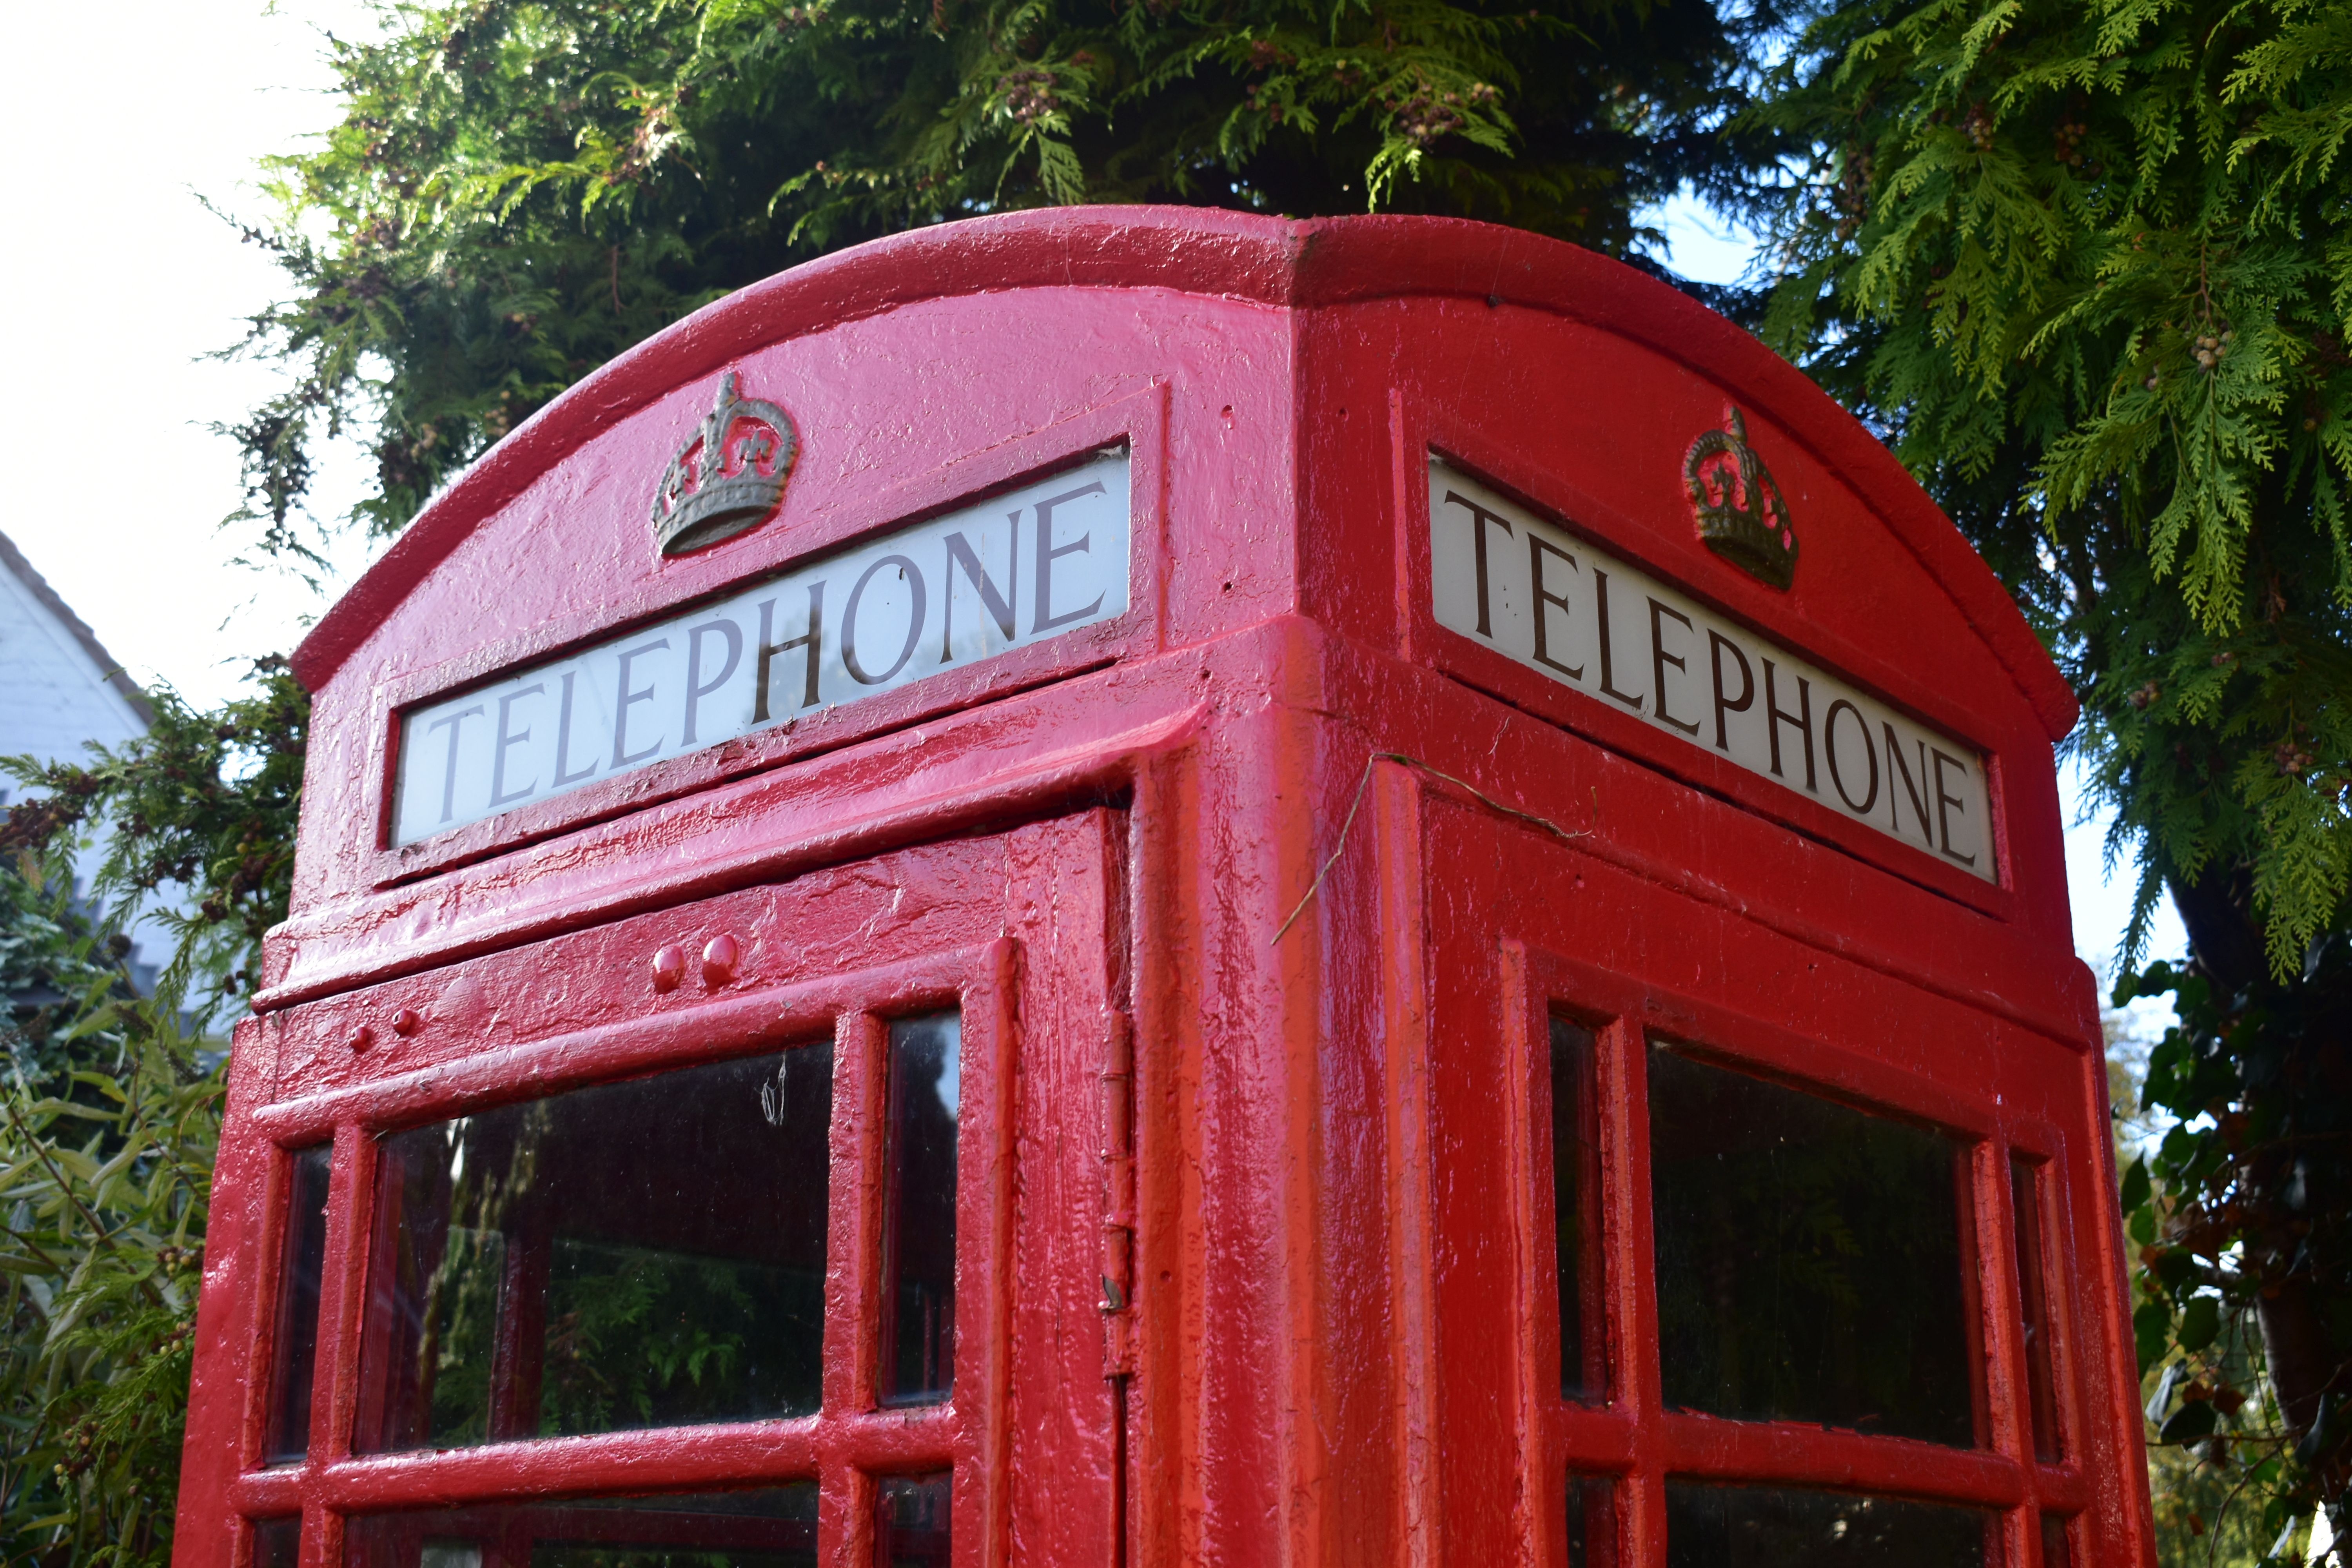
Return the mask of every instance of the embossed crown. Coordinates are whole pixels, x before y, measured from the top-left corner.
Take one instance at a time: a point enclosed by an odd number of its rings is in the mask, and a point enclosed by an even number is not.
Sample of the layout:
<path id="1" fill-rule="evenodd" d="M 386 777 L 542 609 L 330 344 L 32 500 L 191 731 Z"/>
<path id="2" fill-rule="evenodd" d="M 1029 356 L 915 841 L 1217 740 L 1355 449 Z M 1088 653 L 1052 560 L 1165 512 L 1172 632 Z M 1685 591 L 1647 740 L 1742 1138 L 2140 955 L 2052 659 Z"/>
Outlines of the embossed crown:
<path id="1" fill-rule="evenodd" d="M 1704 431 L 1692 444 L 1685 457 L 1685 474 L 1701 539 L 1709 548 L 1763 582 L 1784 590 L 1791 584 L 1799 546 L 1787 504 L 1759 457 L 1748 444 L 1743 416 L 1737 407 L 1729 407 L 1725 428 Z"/>
<path id="2" fill-rule="evenodd" d="M 655 494 L 650 515 L 662 553 L 677 555 L 731 537 L 764 522 L 775 510 L 796 456 L 796 436 L 788 416 L 775 404 L 740 396 L 739 376 L 731 371 L 724 379 L 714 408 L 670 462 Z"/>

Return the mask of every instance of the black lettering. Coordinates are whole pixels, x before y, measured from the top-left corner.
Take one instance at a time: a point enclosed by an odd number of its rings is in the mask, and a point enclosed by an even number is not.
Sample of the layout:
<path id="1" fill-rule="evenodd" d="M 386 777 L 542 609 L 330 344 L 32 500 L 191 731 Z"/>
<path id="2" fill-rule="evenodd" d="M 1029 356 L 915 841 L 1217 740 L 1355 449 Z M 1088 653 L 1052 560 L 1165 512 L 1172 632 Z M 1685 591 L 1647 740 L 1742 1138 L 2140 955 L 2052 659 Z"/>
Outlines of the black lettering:
<path id="1" fill-rule="evenodd" d="M 1965 811 L 1966 801 L 1946 792 L 1945 769 L 1948 764 L 1961 769 L 1965 777 L 1967 765 L 1958 758 L 1949 756 L 1939 749 L 1931 748 L 1934 760 L 1935 789 L 1938 809 L 1937 819 L 1941 840 L 1941 852 L 1955 860 L 1973 867 L 1977 859 L 1973 854 L 1961 854 L 1952 849 L 1948 826 L 1948 806 L 1958 805 Z"/>
<path id="2" fill-rule="evenodd" d="M 1490 523 L 1500 525 L 1508 536 L 1513 531 L 1509 520 L 1481 506 L 1456 492 L 1448 490 L 1446 502 L 1464 506 L 1474 513 L 1474 551 L 1475 580 L 1477 612 L 1476 633 L 1492 640 L 1486 528 Z"/>
<path id="3" fill-rule="evenodd" d="M 950 533 L 945 542 L 947 560 L 943 572 L 943 628 L 940 659 L 943 665 L 951 659 L 953 583 L 954 569 L 961 564 L 1009 645 L 1015 637 L 1015 611 L 1006 594 L 1000 593 L 962 532 Z M 1018 568 L 1017 554 L 1019 512 L 1011 513 L 1013 558 L 1008 569 L 1008 585 L 1017 582 Z"/>
<path id="4" fill-rule="evenodd" d="M 559 790 L 592 776 L 598 765 L 593 758 L 589 764 L 578 773 L 566 773 L 572 730 L 573 700 L 577 670 L 563 675 L 560 702 L 559 725 L 555 761 L 556 770 L 551 787 Z"/>
<path id="5" fill-rule="evenodd" d="M 1831 703 L 1825 713 L 1822 744 L 1834 788 L 1848 809 L 1858 815 L 1866 816 L 1873 810 L 1879 787 L 1879 769 L 1875 749 L 1870 745 L 1866 721 L 1851 700 L 1840 697 Z M 1843 780 L 1835 738 L 1835 723 L 1841 713 L 1853 714 L 1861 734 L 1865 758 L 1869 763 L 1869 782 L 1865 800 L 1855 803 Z"/>
<path id="6" fill-rule="evenodd" d="M 430 722 L 426 727 L 427 733 L 446 727 L 449 731 L 449 741 L 445 764 L 444 790 L 439 822 L 448 823 L 454 816 L 454 795 L 459 734 L 463 719 L 482 714 L 484 706 L 478 704 Z"/>
<path id="7" fill-rule="evenodd" d="M 1899 744 L 1890 723 L 1881 721 L 1889 766 L 1890 828 L 1900 837 L 1899 799 L 1892 788 L 1892 780 L 1899 774 L 1920 826 L 1923 839 L 1933 845 L 1933 836 L 1926 813 L 1927 797 L 1919 784 L 1915 784 L 1910 769 L 1901 755 Z M 1928 774 L 1926 742 L 1920 742 L 1920 779 L 1924 784 Z"/>
<path id="8" fill-rule="evenodd" d="M 1761 659 L 1764 668 L 1771 772 L 1776 775 L 1782 775 L 1780 727 L 1784 724 L 1799 729 L 1803 737 L 1805 749 L 1805 786 L 1809 793 L 1818 794 L 1810 705 L 1810 682 L 1800 675 L 1800 711 L 1791 715 L 1777 706 L 1776 668 L 1773 659 L 1764 656 Z"/>
<path id="9" fill-rule="evenodd" d="M 809 584 L 807 629 L 799 637 L 772 642 L 774 599 L 763 601 L 759 606 L 761 619 L 760 646 L 756 665 L 753 723 L 764 723 L 770 721 L 771 665 L 774 656 L 796 647 L 805 648 L 805 673 L 801 707 L 814 706 L 819 700 L 823 605 L 825 580 L 820 579 Z"/>
<path id="10" fill-rule="evenodd" d="M 499 699 L 494 742 L 490 804 L 492 809 L 529 797 L 536 790 L 536 779 L 510 794 L 504 789 L 504 773 L 509 748 L 530 741 L 530 730 L 510 734 L 509 721 L 512 704 L 522 698 L 544 693 L 544 683 L 537 683 L 505 695 Z"/>
<path id="11" fill-rule="evenodd" d="M 1596 566 L 1593 574 L 1596 585 L 1596 626 L 1598 631 L 1601 671 L 1600 687 L 1601 692 L 1621 701 L 1636 712 L 1642 710 L 1642 697 L 1615 689 L 1612 681 L 1612 652 L 1607 574 Z"/>
<path id="12" fill-rule="evenodd" d="M 1753 674 L 1743 650 L 1735 643 L 1710 627 L 1710 658 L 1713 674 L 1716 744 L 1719 750 L 1727 751 L 1727 711 L 1745 711 L 1751 707 L 1754 696 Z M 1720 654 L 1729 650 L 1737 660 L 1741 680 L 1740 695 L 1735 701 L 1724 698 L 1724 674 Z"/>
<path id="13" fill-rule="evenodd" d="M 906 666 L 915 651 L 922 631 L 927 607 L 925 584 L 917 564 L 907 555 L 896 554 L 881 557 L 866 568 L 854 586 L 845 607 L 840 649 L 845 669 L 860 684 L 877 685 L 891 679 Z M 861 664 L 856 647 L 855 627 L 864 591 L 877 572 L 895 563 L 909 584 L 911 599 L 908 627 L 901 651 L 888 668 L 878 674 L 868 674 Z"/>
<path id="14" fill-rule="evenodd" d="M 1580 682 L 1582 676 L 1581 667 L 1568 667 L 1548 656 L 1546 608 L 1556 605 L 1565 613 L 1571 607 L 1565 596 L 1550 595 L 1546 589 L 1543 577 L 1544 555 L 1548 553 L 1567 563 L 1572 570 L 1580 570 L 1575 558 L 1531 532 L 1528 537 L 1530 577 L 1534 629 L 1534 658 L 1537 662 Z M 1481 630 L 1485 631 L 1486 600 L 1483 556 L 1483 523 L 1479 583 Z"/>
<path id="15" fill-rule="evenodd" d="M 1688 617 L 1650 596 L 1648 600 L 1653 658 L 1654 717 L 1661 721 L 1688 734 L 1696 735 L 1700 727 L 1696 721 L 1685 722 L 1673 717 L 1667 710 L 1664 668 L 1670 663 L 1678 670 L 1686 670 L 1684 657 L 1666 653 L 1662 643 L 1662 616 L 1670 616 L 1681 622 L 1686 629 L 1694 629 Z"/>
<path id="16" fill-rule="evenodd" d="M 635 703 L 652 700 L 656 689 L 653 685 L 634 692 L 629 689 L 630 665 L 635 658 L 649 652 L 668 647 L 668 638 L 663 637 L 639 646 L 618 655 L 617 694 L 612 767 L 618 770 L 656 755 L 663 744 L 659 738 L 645 750 L 633 753 L 627 752 L 625 736 L 629 708 Z"/>
<path id="17" fill-rule="evenodd" d="M 1036 527 L 1035 602 L 1032 636 L 1084 620 L 1097 613 L 1104 598 L 1100 594 L 1087 606 L 1056 616 L 1051 615 L 1052 563 L 1061 556 L 1075 552 L 1090 552 L 1090 533 L 1081 535 L 1076 542 L 1060 547 L 1053 546 L 1051 517 L 1054 507 L 1089 494 L 1105 493 L 1105 487 L 1099 480 L 1035 503 Z M 921 605 L 919 586 L 917 603 Z"/>
<path id="18" fill-rule="evenodd" d="M 696 744 L 698 705 L 703 698 L 721 689 L 735 673 L 743 649 L 740 629 L 730 619 L 720 617 L 694 627 L 689 633 L 687 686 L 683 719 L 682 746 Z M 722 635 L 726 647 L 725 662 L 718 673 L 706 682 L 700 679 L 702 637 L 713 631 Z"/>

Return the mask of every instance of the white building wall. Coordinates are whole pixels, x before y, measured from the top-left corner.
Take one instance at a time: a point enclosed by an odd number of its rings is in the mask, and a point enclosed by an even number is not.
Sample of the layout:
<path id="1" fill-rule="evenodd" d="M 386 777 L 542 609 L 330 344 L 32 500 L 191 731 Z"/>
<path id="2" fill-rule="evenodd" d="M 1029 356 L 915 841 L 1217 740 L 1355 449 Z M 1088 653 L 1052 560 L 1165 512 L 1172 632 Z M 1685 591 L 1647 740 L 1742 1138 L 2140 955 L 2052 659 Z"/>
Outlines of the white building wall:
<path id="1" fill-rule="evenodd" d="M 0 535 L 0 755 L 30 754 L 44 761 L 83 761 L 89 742 L 116 748 L 147 731 L 150 711 L 136 685 L 4 533 Z M 170 954 L 170 936 L 150 919 L 132 928 L 134 974 L 159 964 Z M 77 858 L 84 889 L 102 853 L 93 846 Z M 12 780 L 0 780 L 0 802 L 19 798 L 23 787 Z"/>

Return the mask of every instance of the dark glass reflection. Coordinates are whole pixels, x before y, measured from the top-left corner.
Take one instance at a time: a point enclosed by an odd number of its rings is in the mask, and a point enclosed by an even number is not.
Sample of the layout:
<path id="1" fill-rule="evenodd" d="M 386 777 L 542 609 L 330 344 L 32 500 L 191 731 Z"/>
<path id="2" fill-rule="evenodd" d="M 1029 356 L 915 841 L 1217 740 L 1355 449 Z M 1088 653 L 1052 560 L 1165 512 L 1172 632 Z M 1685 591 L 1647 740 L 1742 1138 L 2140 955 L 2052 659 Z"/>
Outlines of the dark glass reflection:
<path id="1" fill-rule="evenodd" d="M 2042 1462 L 2053 1463 L 2063 1458 L 2053 1356 L 2053 1303 L 2046 1273 L 2042 1206 L 2036 1171 L 2032 1163 L 2013 1156 L 2011 1166 L 2013 1226 L 2017 1275 L 2020 1284 L 2032 1435 L 2035 1456 Z"/>
<path id="2" fill-rule="evenodd" d="M 1956 1144 L 1944 1136 L 1654 1048 L 1649 1055 L 1649 1096 L 1661 1371 L 1667 1405 L 1738 1418 L 1798 1420 L 1964 1446 L 1975 1438 Z"/>
<path id="3" fill-rule="evenodd" d="M 1554 1016 L 1549 1025 L 1550 1111 L 1562 1397 L 1570 1399 L 1601 1398 L 1605 1393 L 1604 1326 L 1598 1258 L 1600 1170 L 1593 1077 L 1595 1045 L 1593 1034 L 1570 1020 Z"/>
<path id="4" fill-rule="evenodd" d="M 1601 1478 L 1570 1475 L 1567 1487 L 1567 1529 L 1570 1568 L 1613 1568 L 1618 1560 L 1614 1492 L 1611 1481 Z"/>
<path id="5" fill-rule="evenodd" d="M 1667 1568 L 1983 1568 L 1990 1516 L 1979 1510 L 1839 1493 L 1670 1482 L 1667 1488 Z"/>
<path id="6" fill-rule="evenodd" d="M 951 1391 L 953 1372 L 958 1114 L 960 1103 L 960 1017 L 947 1013 L 892 1022 L 889 1031 L 888 1136 L 885 1153 L 889 1202 L 885 1238 L 881 1395 L 887 1405 L 942 1400 Z"/>
<path id="7" fill-rule="evenodd" d="M 2072 1554 L 2065 1521 L 2063 1518 L 2053 1515 L 2042 1515 L 2041 1521 L 2042 1552 L 2042 1568 L 2072 1568 Z"/>
<path id="8" fill-rule="evenodd" d="M 272 1372 L 273 1393 L 266 1446 L 269 1463 L 298 1461 L 307 1455 L 315 1373 L 320 1289 L 326 1242 L 327 1209 L 331 1145 L 320 1145 L 291 1155 Z"/>
<path id="9" fill-rule="evenodd" d="M 300 1540 L 300 1521 L 299 1515 L 256 1521 L 251 1525 L 253 1568 L 299 1568 Z"/>
<path id="10" fill-rule="evenodd" d="M 811 1482 L 759 1490 L 478 1506 L 354 1517 L 345 1528 L 346 1568 L 816 1568 L 818 1489 Z"/>
<path id="11" fill-rule="evenodd" d="M 951 1560 L 950 1514 L 952 1488 L 950 1471 L 921 1476 L 883 1478 L 878 1485 L 876 1542 L 876 1568 L 944 1568 Z"/>
<path id="12" fill-rule="evenodd" d="M 361 1451 L 458 1446 L 501 1438 L 807 1415 L 820 1406 L 832 1053 L 829 1043 L 599 1086 L 383 1138 L 357 1440 Z"/>

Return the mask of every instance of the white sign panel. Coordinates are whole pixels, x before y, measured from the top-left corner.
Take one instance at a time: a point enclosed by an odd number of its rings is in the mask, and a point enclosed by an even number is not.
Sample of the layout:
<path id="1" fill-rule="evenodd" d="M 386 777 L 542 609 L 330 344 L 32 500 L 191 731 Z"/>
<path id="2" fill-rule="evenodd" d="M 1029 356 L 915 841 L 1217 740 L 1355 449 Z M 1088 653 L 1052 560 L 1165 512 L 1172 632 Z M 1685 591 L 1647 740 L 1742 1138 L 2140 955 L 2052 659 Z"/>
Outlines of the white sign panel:
<path id="1" fill-rule="evenodd" d="M 687 613 L 405 713 L 401 720 L 392 841 L 402 845 L 833 706 L 844 705 L 1122 615 L 1129 606 L 1129 462 L 1124 448 L 977 505 L 921 521 Z"/>
<path id="2" fill-rule="evenodd" d="M 1430 469 L 1430 517 L 1434 616 L 1439 623 L 1598 701 L 1619 709 L 1988 881 L 1996 881 L 1983 758 L 1972 748 L 1914 721 L 1836 674 L 1811 664 L 1433 458 Z"/>

